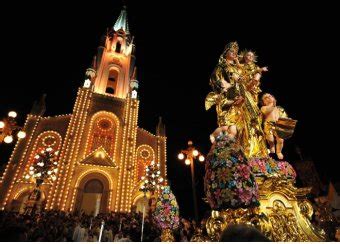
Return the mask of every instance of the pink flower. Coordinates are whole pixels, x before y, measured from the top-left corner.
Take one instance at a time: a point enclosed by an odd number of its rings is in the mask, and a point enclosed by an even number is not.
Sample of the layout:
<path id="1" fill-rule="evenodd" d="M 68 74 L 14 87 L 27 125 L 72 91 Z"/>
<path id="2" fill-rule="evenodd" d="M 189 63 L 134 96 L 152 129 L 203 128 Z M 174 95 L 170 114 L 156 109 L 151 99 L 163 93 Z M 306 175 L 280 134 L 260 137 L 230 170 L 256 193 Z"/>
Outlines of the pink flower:
<path id="1" fill-rule="evenodd" d="M 278 162 L 278 167 L 283 174 L 287 175 L 288 171 L 287 172 L 286 162 Z"/>
<path id="2" fill-rule="evenodd" d="M 239 173 L 243 178 L 248 179 L 249 179 L 250 175 L 250 169 L 248 165 L 242 164 L 237 166 L 237 171 L 238 169 Z"/>
<path id="3" fill-rule="evenodd" d="M 167 215 L 170 213 L 170 209 L 166 208 L 165 210 L 164 208 L 164 214 Z"/>
<path id="4" fill-rule="evenodd" d="M 264 161 L 260 160 L 258 161 L 258 165 L 261 170 L 261 172 L 265 173 L 266 171 L 266 165 Z"/>
<path id="5" fill-rule="evenodd" d="M 215 191 L 214 194 L 216 198 L 219 198 L 221 195 L 221 190 L 219 189 Z"/>
<path id="6" fill-rule="evenodd" d="M 238 194 L 240 201 L 247 205 L 248 204 L 250 203 L 253 195 L 251 191 L 246 189 L 239 188 L 238 190 Z"/>

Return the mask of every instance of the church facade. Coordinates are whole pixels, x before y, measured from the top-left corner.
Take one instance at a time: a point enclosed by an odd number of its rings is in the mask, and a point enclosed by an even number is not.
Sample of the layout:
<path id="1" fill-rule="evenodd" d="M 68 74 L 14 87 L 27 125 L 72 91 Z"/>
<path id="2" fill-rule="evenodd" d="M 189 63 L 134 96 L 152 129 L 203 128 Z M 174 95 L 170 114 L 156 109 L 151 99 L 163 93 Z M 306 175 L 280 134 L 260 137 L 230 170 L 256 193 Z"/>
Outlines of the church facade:
<path id="1" fill-rule="evenodd" d="M 128 27 L 126 10 L 123 9 L 114 26 L 99 46 L 98 51 L 91 68 L 86 71 L 86 79 L 83 86 L 79 88 L 73 109 L 72 114 L 44 117 L 44 105 L 38 104 L 27 117 L 24 128 L 27 135 L 25 139 L 18 141 L 3 173 L 0 184 L 0 199 L 1 209 L 22 212 L 27 197 L 34 187 L 34 181 L 25 180 L 37 152 L 47 147 L 51 147 L 59 151 L 57 179 L 42 183 L 41 206 L 47 210 L 57 209 L 65 211 L 83 211 L 87 213 L 100 212 L 129 212 L 134 205 L 138 208 L 143 196 L 139 189 L 146 165 L 153 161 L 160 163 L 161 176 L 166 179 L 166 143 L 165 128 L 161 121 L 157 124 L 156 135 L 138 127 L 138 116 L 139 104 L 135 62 L 135 47 Z"/>

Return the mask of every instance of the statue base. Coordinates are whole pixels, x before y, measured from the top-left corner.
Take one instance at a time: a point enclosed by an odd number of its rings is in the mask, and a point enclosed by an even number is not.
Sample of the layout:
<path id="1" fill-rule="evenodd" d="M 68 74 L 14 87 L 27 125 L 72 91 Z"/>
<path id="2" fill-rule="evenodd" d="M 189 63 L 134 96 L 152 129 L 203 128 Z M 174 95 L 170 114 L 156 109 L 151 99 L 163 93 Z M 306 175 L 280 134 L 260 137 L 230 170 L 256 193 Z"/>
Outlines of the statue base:
<path id="1" fill-rule="evenodd" d="M 326 240 L 324 231 L 313 226 L 310 221 L 313 213 L 313 209 L 311 204 L 305 196 L 310 192 L 311 188 L 297 188 L 293 185 L 295 181 L 276 176 L 267 178 L 261 177 L 255 177 L 259 188 L 259 198 L 260 206 L 255 208 L 249 208 L 227 209 L 219 211 L 213 210 L 206 224 L 208 234 L 211 240 L 218 241 L 220 234 L 228 224 L 248 224 L 256 227 L 272 241 L 293 242 L 310 241 L 317 242 Z"/>
<path id="2" fill-rule="evenodd" d="M 160 236 L 162 242 L 174 242 L 175 240 L 175 239 L 171 230 L 169 229 L 163 229 L 161 234 L 161 238 Z"/>

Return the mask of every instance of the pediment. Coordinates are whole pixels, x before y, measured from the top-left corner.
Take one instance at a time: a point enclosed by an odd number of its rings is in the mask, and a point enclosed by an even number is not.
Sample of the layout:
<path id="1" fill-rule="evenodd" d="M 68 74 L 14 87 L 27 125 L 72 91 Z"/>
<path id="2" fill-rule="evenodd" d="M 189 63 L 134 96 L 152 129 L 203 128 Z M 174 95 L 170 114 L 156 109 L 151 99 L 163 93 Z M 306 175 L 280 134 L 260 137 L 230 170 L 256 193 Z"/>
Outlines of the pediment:
<path id="1" fill-rule="evenodd" d="M 115 162 L 114 161 L 108 154 L 105 149 L 102 146 L 96 149 L 84 158 L 80 163 L 80 164 L 89 165 L 103 166 L 112 167 L 117 167 Z"/>

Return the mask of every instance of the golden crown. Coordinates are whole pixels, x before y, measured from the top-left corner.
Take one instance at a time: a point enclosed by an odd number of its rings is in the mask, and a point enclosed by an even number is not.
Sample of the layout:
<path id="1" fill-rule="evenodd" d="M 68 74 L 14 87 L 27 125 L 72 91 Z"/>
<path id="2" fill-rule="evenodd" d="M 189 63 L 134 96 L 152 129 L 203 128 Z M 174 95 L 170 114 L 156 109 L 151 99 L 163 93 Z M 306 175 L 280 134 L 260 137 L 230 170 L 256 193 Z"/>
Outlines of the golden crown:
<path id="1" fill-rule="evenodd" d="M 230 50 L 235 52 L 237 53 L 239 49 L 238 43 L 236 42 L 229 42 L 225 47 L 224 53 L 225 53 Z"/>

